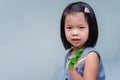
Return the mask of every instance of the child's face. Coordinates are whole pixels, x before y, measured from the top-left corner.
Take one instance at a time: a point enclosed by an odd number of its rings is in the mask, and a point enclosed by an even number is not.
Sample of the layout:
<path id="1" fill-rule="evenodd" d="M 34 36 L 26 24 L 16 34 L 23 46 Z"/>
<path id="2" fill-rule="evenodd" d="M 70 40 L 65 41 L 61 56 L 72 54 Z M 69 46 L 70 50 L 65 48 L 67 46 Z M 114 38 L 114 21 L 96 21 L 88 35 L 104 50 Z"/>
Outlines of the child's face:
<path id="1" fill-rule="evenodd" d="M 83 48 L 85 44 L 88 39 L 89 33 L 89 27 L 87 22 L 85 18 L 83 13 L 82 12 L 78 12 L 73 14 L 68 14 L 65 19 L 65 31 L 66 39 L 67 39 L 69 43 L 71 43 L 73 47 L 79 48 Z"/>

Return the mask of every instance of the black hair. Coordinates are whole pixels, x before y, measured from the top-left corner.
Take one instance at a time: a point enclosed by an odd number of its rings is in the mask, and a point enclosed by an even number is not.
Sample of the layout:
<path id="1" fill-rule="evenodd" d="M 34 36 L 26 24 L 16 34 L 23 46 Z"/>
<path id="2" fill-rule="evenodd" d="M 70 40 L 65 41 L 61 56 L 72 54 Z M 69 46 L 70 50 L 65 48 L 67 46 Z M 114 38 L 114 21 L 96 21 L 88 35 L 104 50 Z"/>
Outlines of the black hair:
<path id="1" fill-rule="evenodd" d="M 86 20 L 88 22 L 89 28 L 89 36 L 87 42 L 85 43 L 85 47 L 90 47 L 88 46 L 94 47 L 96 44 L 98 36 L 98 26 L 95 14 L 91 6 L 88 4 L 84 2 L 75 2 L 70 4 L 64 9 L 64 10 L 61 17 L 60 28 L 61 39 L 65 49 L 68 49 L 72 47 L 72 46 L 67 40 L 65 34 L 65 30 L 64 25 L 65 27 L 65 21 L 66 15 L 71 14 L 78 12 L 83 12 Z M 91 12 L 87 13 L 83 10 L 85 10 L 85 8 L 90 9 L 88 10 Z"/>

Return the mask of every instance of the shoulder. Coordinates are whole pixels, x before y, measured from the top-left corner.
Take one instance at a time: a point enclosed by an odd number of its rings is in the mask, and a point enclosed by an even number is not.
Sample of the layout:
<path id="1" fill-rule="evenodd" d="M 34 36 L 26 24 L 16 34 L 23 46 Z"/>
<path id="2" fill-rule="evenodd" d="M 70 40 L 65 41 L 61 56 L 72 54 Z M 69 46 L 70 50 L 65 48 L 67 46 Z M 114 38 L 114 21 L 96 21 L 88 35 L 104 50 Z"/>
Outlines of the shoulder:
<path id="1" fill-rule="evenodd" d="M 98 50 L 92 47 L 88 47 L 84 49 L 84 56 L 82 57 L 86 57 L 84 63 L 84 78 L 87 79 L 91 80 L 95 80 L 100 78 L 100 80 L 105 78 L 105 74 L 104 69 L 101 58 L 100 59 L 100 54 Z"/>
<path id="2" fill-rule="evenodd" d="M 99 63 L 100 57 L 99 59 L 99 55 L 95 52 L 89 52 L 89 53 L 86 57 L 86 58 L 85 62 L 90 63 L 88 62 L 93 63 Z"/>
<path id="3" fill-rule="evenodd" d="M 89 62 L 94 62 L 92 63 L 96 62 L 94 61 L 99 62 L 100 58 L 99 51 L 96 49 L 92 47 L 89 47 L 85 48 L 84 52 L 85 50 L 86 61 Z"/>
<path id="4" fill-rule="evenodd" d="M 88 79 L 93 80 L 97 79 L 97 76 L 98 74 L 100 61 L 98 53 L 96 50 L 97 49 L 91 48 L 89 48 L 89 50 L 86 56 L 85 63 L 85 70 L 84 75 L 86 76 L 83 76 L 87 79 L 90 78 Z M 93 75 L 94 75 L 94 76 L 93 77 Z"/>
<path id="5" fill-rule="evenodd" d="M 100 59 L 100 52 L 96 49 L 92 47 L 86 47 L 84 50 L 84 54 L 85 58 L 87 56 L 98 56 Z"/>
<path id="6" fill-rule="evenodd" d="M 86 47 L 84 50 L 87 52 L 92 52 L 90 51 L 97 52 L 98 54 L 98 50 L 96 48 L 92 47 Z"/>

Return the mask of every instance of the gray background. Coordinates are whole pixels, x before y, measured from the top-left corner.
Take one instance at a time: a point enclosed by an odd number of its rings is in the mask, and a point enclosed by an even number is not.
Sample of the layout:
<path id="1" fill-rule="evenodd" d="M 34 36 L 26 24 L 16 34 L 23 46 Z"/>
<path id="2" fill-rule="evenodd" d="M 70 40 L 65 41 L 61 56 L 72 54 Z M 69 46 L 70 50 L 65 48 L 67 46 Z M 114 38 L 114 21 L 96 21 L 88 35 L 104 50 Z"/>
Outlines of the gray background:
<path id="1" fill-rule="evenodd" d="M 0 0 L 0 80 L 62 80 L 63 74 L 63 67 L 65 52 L 66 52 L 64 49 L 60 39 L 59 27 L 60 19 L 62 12 L 66 5 L 67 5 L 71 2 L 76 1 L 78 0 Z M 87 2 L 93 7 L 93 8 L 96 14 L 99 26 L 99 39 L 96 48 L 100 50 L 102 58 L 106 73 L 107 80 L 117 80 L 119 79 L 120 65 L 119 59 L 120 55 L 119 51 L 120 49 L 120 37 L 119 33 L 120 25 L 120 15 L 119 17 L 120 12 L 119 5 L 120 1 L 118 0 L 81 0 Z"/>

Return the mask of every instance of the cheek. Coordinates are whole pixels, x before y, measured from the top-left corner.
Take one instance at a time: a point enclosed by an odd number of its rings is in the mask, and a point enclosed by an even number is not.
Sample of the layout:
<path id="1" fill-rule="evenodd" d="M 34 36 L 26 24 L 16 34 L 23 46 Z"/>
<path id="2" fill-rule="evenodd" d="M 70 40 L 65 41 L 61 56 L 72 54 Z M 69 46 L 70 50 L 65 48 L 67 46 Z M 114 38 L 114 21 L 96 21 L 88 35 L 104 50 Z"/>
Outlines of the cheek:
<path id="1" fill-rule="evenodd" d="M 89 36 L 89 31 L 85 31 L 83 35 L 83 38 L 87 40 Z"/>
<path id="2" fill-rule="evenodd" d="M 89 35 L 89 31 L 87 31 L 86 33 L 86 37 L 88 40 Z"/>
<path id="3" fill-rule="evenodd" d="M 65 31 L 65 34 L 67 41 L 70 37 L 70 32 L 66 31 Z"/>
<path id="4" fill-rule="evenodd" d="M 69 32 L 65 29 L 65 35 L 67 36 Z"/>
<path id="5" fill-rule="evenodd" d="M 66 30 L 65 33 L 66 39 L 69 35 L 67 31 Z"/>

